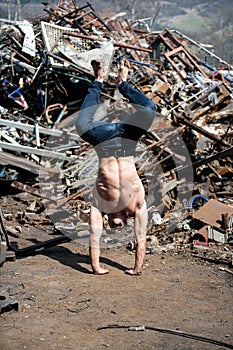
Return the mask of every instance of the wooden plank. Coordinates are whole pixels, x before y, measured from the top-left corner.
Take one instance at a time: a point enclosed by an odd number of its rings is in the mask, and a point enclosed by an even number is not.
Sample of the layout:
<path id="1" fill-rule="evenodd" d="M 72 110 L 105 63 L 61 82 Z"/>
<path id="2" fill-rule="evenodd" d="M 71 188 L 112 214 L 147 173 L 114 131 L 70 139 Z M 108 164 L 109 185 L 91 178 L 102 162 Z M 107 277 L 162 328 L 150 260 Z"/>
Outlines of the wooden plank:
<path id="1" fill-rule="evenodd" d="M 17 167 L 31 172 L 35 174 L 42 175 L 50 175 L 59 174 L 60 172 L 58 169 L 54 168 L 46 168 L 36 164 L 31 161 L 27 159 L 25 159 L 20 156 L 16 156 L 6 152 L 0 151 L 0 164 L 3 165 L 9 165 Z"/>

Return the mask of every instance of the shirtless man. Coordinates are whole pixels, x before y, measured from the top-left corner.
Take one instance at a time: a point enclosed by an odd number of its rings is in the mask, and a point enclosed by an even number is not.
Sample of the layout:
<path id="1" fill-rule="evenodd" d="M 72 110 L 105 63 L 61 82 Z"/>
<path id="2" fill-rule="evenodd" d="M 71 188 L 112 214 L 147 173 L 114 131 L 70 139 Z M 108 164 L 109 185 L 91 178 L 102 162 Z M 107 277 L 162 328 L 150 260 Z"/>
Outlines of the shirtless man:
<path id="1" fill-rule="evenodd" d="M 95 76 L 95 80 L 90 88 L 80 110 L 76 123 L 76 127 L 77 131 L 84 140 L 90 143 L 94 146 L 99 158 L 99 169 L 93 194 L 93 202 L 90 211 L 90 229 L 91 227 L 89 247 L 92 269 L 95 274 L 103 275 L 109 272 L 106 268 L 100 266 L 100 239 L 103 228 L 103 215 L 107 214 L 110 228 L 123 228 L 126 223 L 127 215 L 130 214 L 134 216 L 134 229 L 136 240 L 136 251 L 134 268 L 124 271 L 130 275 L 140 275 L 142 271 L 145 256 L 146 248 L 147 206 L 145 200 L 145 190 L 137 173 L 134 160 L 134 153 L 137 142 L 142 135 L 146 133 L 153 121 L 156 111 L 156 106 L 152 101 L 139 91 L 130 85 L 127 80 L 129 65 L 128 61 L 124 60 L 120 61 L 120 66 L 118 88 L 122 95 L 135 105 L 135 112 L 125 117 L 120 121 L 116 123 L 110 123 L 94 120 L 94 115 L 99 105 L 99 98 L 102 92 L 104 77 L 103 66 L 101 62 L 95 60 L 91 62 Z"/>

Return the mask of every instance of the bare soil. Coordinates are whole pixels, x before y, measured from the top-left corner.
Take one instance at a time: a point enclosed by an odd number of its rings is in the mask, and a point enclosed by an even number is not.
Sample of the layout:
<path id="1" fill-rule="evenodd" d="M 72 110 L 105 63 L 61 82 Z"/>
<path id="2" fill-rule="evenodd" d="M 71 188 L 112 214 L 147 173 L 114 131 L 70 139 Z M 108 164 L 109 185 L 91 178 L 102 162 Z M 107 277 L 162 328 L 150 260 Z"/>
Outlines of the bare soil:
<path id="1" fill-rule="evenodd" d="M 123 270 L 132 266 L 134 261 L 134 253 L 128 251 L 124 245 L 111 249 L 101 249 L 101 262 L 110 269 L 110 274 L 99 277 L 91 273 L 88 248 L 75 241 L 72 241 L 48 248 L 35 255 L 19 258 L 14 261 L 6 261 L 0 269 L 1 281 L 1 291 L 8 291 L 10 300 L 19 302 L 19 309 L 1 313 L 0 346 L 3 350 L 21 349 L 40 350 L 54 349 L 58 350 L 71 349 L 112 349 L 116 350 L 135 349 L 172 349 L 187 350 L 191 349 L 218 350 L 233 347 L 233 318 L 232 297 L 233 275 L 222 268 L 221 264 L 210 263 L 195 257 L 190 250 L 162 251 L 146 255 L 145 267 L 141 276 L 127 276 Z M 128 326 L 146 326 L 145 331 L 129 331 Z M 108 325 L 118 325 L 115 327 L 97 329 Z"/>

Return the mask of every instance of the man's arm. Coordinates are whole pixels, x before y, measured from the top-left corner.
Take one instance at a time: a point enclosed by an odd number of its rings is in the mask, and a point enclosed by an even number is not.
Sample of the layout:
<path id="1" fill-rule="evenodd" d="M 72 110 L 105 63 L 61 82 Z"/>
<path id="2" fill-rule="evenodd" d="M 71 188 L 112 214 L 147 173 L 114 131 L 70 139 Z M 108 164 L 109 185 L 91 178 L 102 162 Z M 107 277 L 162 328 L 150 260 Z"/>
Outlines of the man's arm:
<path id="1" fill-rule="evenodd" d="M 100 257 L 100 238 L 102 234 L 103 226 L 103 221 L 102 214 L 99 210 L 99 209 L 92 205 L 90 211 L 90 233 L 89 248 L 91 260 L 92 269 L 95 274 L 101 274 L 99 275 L 105 274 L 109 272 L 109 270 L 100 267 L 99 259 Z"/>
<path id="2" fill-rule="evenodd" d="M 136 208 L 135 213 L 135 218 L 134 227 L 136 239 L 136 247 L 135 264 L 133 269 L 131 269 L 124 271 L 128 274 L 133 275 L 140 275 L 142 271 L 143 266 L 146 252 L 146 232 L 148 217 L 146 202 L 144 201 L 143 205 L 139 208 L 139 207 Z"/>

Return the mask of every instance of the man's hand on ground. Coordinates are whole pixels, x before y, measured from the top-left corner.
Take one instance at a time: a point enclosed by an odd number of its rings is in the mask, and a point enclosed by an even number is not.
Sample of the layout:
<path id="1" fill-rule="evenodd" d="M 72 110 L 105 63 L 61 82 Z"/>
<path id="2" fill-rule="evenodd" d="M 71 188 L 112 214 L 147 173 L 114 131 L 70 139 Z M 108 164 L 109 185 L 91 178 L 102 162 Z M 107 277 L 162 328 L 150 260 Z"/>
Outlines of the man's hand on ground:
<path id="1" fill-rule="evenodd" d="M 133 269 L 128 269 L 130 270 L 126 270 L 125 273 L 126 274 L 133 276 L 137 276 L 141 275 L 141 271 L 140 271 Z"/>
<path id="2" fill-rule="evenodd" d="M 107 269 L 101 268 L 100 266 L 100 268 L 93 270 L 93 273 L 97 275 L 102 275 L 110 273 L 109 272 L 109 270 Z"/>

